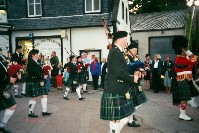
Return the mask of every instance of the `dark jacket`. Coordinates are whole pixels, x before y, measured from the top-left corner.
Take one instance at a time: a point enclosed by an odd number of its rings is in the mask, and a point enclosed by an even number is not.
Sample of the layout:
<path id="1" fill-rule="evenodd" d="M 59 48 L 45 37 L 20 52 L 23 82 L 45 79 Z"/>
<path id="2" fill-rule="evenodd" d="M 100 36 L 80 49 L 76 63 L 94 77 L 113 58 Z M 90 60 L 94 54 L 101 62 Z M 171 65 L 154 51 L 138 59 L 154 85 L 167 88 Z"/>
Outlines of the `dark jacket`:
<path id="1" fill-rule="evenodd" d="M 5 59 L 1 53 L 0 55 L 0 91 L 1 95 L 0 93 L 1 97 L 2 97 L 2 93 L 4 89 L 5 89 L 7 84 L 9 83 L 8 72 L 7 67 L 7 63 Z"/>
<path id="2" fill-rule="evenodd" d="M 158 66 L 158 74 L 160 75 L 164 74 L 163 66 L 163 62 L 160 60 L 159 59 Z M 152 61 L 151 68 L 152 73 L 153 72 L 155 61 Z"/>
<path id="3" fill-rule="evenodd" d="M 15 52 L 12 56 L 11 60 L 16 62 L 21 65 L 23 65 L 22 61 L 23 57 L 23 56 L 20 52 L 18 57 L 18 54 Z"/>
<path id="4" fill-rule="evenodd" d="M 118 47 L 114 45 L 112 49 L 110 51 L 108 56 L 107 67 L 108 67 L 108 71 L 105 82 L 105 91 L 109 93 L 124 95 L 130 88 L 130 84 L 132 84 L 134 80 L 133 81 L 133 76 L 129 75 L 129 71 L 127 63 L 123 55 L 123 54 Z"/>
<path id="5" fill-rule="evenodd" d="M 105 62 L 103 66 L 101 71 L 101 75 L 106 75 L 107 71 L 106 73 L 107 66 L 107 62 Z M 101 64 L 102 66 L 102 61 Z"/>
<path id="6" fill-rule="evenodd" d="M 38 82 L 42 80 L 43 80 L 43 74 L 42 67 L 38 64 L 40 63 L 38 63 L 32 59 L 31 58 L 28 62 L 27 67 L 27 71 L 26 69 L 27 74 L 27 78 L 26 81 L 29 82 Z"/>
<path id="7" fill-rule="evenodd" d="M 174 65 L 173 61 L 169 61 L 169 63 L 166 62 L 168 61 L 164 61 L 163 64 L 163 73 L 164 75 L 166 71 L 168 71 L 169 77 L 170 79 L 172 76 Z"/>
<path id="8" fill-rule="evenodd" d="M 76 64 L 75 64 L 71 62 L 70 63 L 69 61 L 68 66 L 70 70 L 69 74 L 70 72 L 69 79 L 73 79 L 77 77 L 78 71 Z"/>
<path id="9" fill-rule="evenodd" d="M 58 74 L 59 70 L 58 66 L 59 62 L 59 60 L 57 56 L 55 56 L 51 58 L 50 61 L 51 64 L 53 68 L 51 71 L 51 75 L 54 77 Z"/>

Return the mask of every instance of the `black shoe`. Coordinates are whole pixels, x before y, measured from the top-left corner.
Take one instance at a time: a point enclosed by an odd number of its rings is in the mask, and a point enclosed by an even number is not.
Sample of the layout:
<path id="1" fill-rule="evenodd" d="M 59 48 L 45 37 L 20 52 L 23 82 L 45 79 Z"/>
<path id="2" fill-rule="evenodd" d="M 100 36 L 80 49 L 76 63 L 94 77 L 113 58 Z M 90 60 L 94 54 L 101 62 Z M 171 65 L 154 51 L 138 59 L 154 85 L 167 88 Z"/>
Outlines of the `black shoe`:
<path id="1" fill-rule="evenodd" d="M 42 112 L 43 117 L 44 116 L 48 116 L 54 113 L 44 112 Z"/>
<path id="2" fill-rule="evenodd" d="M 63 97 L 63 99 L 68 100 L 70 99 L 67 97 Z"/>
<path id="3" fill-rule="evenodd" d="M 85 90 L 87 91 L 83 91 L 83 93 L 87 93 L 89 91 Z"/>
<path id="4" fill-rule="evenodd" d="M 12 133 L 12 132 L 6 129 L 4 128 L 6 127 L 0 127 L 0 132 L 5 133 Z"/>
<path id="5" fill-rule="evenodd" d="M 140 127 L 141 125 L 136 123 L 133 121 L 132 123 L 128 123 L 128 126 L 131 127 Z"/>
<path id="6" fill-rule="evenodd" d="M 138 121 L 138 119 L 134 116 L 136 115 L 133 115 L 133 119 L 134 121 Z"/>
<path id="7" fill-rule="evenodd" d="M 20 95 L 15 95 L 16 98 L 22 98 L 22 96 Z"/>
<path id="8" fill-rule="evenodd" d="M 80 101 L 82 101 L 86 98 L 81 97 L 83 98 L 79 98 Z"/>
<path id="9" fill-rule="evenodd" d="M 27 97 L 27 95 L 22 93 L 21 92 L 21 96 Z"/>
<path id="10" fill-rule="evenodd" d="M 32 118 L 37 118 L 39 116 L 33 113 L 30 114 L 28 116 Z"/>

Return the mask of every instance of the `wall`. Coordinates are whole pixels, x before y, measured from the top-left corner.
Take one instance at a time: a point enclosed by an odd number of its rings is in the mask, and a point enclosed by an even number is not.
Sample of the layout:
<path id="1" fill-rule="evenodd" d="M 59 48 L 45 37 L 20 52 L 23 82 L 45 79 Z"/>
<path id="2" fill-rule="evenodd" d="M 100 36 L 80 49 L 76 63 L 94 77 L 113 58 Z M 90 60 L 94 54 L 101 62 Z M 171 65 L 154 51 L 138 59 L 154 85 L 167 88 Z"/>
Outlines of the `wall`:
<path id="1" fill-rule="evenodd" d="M 146 54 L 149 53 L 149 37 L 155 37 L 168 36 L 181 35 L 185 35 L 185 30 L 183 29 L 179 29 L 177 30 L 166 30 L 162 32 L 163 31 L 157 31 L 141 32 L 132 32 L 132 34 L 131 35 L 133 40 L 138 40 L 139 48 L 138 47 L 139 54 L 140 56 L 138 57 L 142 60 L 144 59 Z"/>

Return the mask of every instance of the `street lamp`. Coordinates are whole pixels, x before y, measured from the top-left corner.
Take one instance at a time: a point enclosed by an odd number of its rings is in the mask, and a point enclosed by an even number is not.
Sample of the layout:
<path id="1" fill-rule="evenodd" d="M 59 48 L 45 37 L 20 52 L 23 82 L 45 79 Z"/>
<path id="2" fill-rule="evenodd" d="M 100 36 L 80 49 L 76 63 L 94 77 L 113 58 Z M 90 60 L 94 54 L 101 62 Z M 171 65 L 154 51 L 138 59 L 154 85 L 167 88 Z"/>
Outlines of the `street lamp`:
<path id="1" fill-rule="evenodd" d="M 196 6 L 199 6 L 199 0 L 186 0 L 187 4 L 187 6 L 191 7 L 192 6 L 193 6 L 192 15 L 191 19 L 190 30 L 188 38 L 188 39 L 190 45 L 191 32 L 193 23 L 194 13 L 195 15 L 195 10 Z M 197 37 L 197 33 L 198 27 L 197 20 L 196 22 L 196 39 Z M 198 18 L 198 13 L 196 13 L 196 21 Z"/>

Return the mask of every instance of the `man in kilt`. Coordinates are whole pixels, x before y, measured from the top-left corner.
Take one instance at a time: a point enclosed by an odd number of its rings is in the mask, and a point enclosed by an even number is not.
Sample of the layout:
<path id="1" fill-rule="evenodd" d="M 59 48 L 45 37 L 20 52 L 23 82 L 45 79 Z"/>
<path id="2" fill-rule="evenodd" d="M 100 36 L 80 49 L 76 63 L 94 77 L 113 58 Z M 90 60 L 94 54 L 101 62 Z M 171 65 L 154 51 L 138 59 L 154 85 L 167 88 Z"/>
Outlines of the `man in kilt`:
<path id="1" fill-rule="evenodd" d="M 18 45 L 17 44 L 16 49 L 11 58 L 11 61 L 14 62 L 15 62 L 22 66 L 25 65 L 23 61 L 22 62 L 23 57 L 22 50 L 22 46 Z M 22 90 L 21 94 L 24 96 L 26 96 L 25 91 L 26 88 L 25 75 L 22 75 L 22 83 L 23 81 L 22 86 Z M 15 97 L 18 98 L 22 98 L 22 97 L 18 92 L 18 83 L 17 83 L 15 84 L 14 85 L 15 93 Z"/>
<path id="2" fill-rule="evenodd" d="M 11 87 L 11 85 L 15 83 L 17 79 L 21 79 L 21 73 L 19 71 L 20 68 L 19 68 L 15 66 L 12 67 L 12 71 L 11 69 L 7 69 L 7 63 L 5 58 L 1 53 L 0 56 L 0 111 L 1 111 L 5 110 L 1 121 L 0 122 L 0 132 L 6 133 L 10 133 L 12 132 L 6 129 L 6 125 L 11 116 L 13 115 L 16 107 L 16 102 L 13 97 L 9 90 Z M 9 75 L 7 74 L 10 73 Z"/>
<path id="3" fill-rule="evenodd" d="M 79 87 L 79 77 L 78 75 L 81 71 L 81 69 L 78 69 L 77 66 L 77 60 L 75 56 L 73 55 L 71 56 L 70 57 L 70 62 L 68 64 L 68 70 L 70 74 L 69 73 L 69 77 L 66 87 L 66 91 L 64 95 L 63 99 L 68 100 L 70 99 L 67 97 L 68 93 L 69 92 L 71 87 L 72 87 L 73 84 L 76 89 L 76 91 L 80 101 L 84 100 L 86 98 L 81 97 L 81 87 Z"/>
<path id="4" fill-rule="evenodd" d="M 41 97 L 42 115 L 44 116 L 48 116 L 52 114 L 47 111 L 47 99 L 48 91 L 45 85 L 44 84 L 44 79 L 47 79 L 48 75 L 43 75 L 42 67 L 40 65 L 37 61 L 39 58 L 39 50 L 35 49 L 32 49 L 29 53 L 29 57 L 33 57 L 28 60 L 27 69 L 27 77 L 26 90 L 26 94 L 28 97 L 32 97 L 32 98 L 29 102 L 29 112 L 28 116 L 32 118 L 35 118 L 39 116 L 34 113 L 34 108 L 36 104 L 37 98 L 38 96 L 42 96 Z"/>
<path id="5" fill-rule="evenodd" d="M 144 73 L 145 64 L 140 61 L 137 57 L 137 44 L 133 43 L 132 43 L 127 47 L 128 53 L 128 59 L 129 59 L 127 63 L 128 63 L 129 67 L 130 74 L 134 74 L 136 72 L 140 73 L 140 77 L 141 75 L 141 72 Z M 141 77 L 140 78 L 138 82 L 133 85 L 130 86 L 132 86 L 130 90 L 131 98 L 134 104 L 136 110 L 144 103 L 148 100 L 147 99 L 142 88 L 140 83 Z M 138 120 L 135 118 L 135 113 L 136 112 L 132 113 L 129 119 L 128 124 L 129 127 L 139 127 L 142 126 L 134 121 Z M 144 76 L 143 73 L 142 75 Z"/>
<path id="6" fill-rule="evenodd" d="M 79 75 L 79 80 L 78 81 L 80 90 L 82 88 L 83 88 L 83 92 L 87 93 L 85 92 L 87 92 L 86 88 L 87 84 L 87 71 L 88 67 L 87 69 L 86 64 L 83 63 L 82 60 L 81 56 L 78 56 L 77 59 L 77 67 L 81 72 L 77 75 Z"/>
<path id="7" fill-rule="evenodd" d="M 107 67 L 108 65 L 108 71 L 107 76 L 105 82 L 105 89 L 102 96 L 101 101 L 100 115 L 100 119 L 107 120 L 111 121 L 110 122 L 109 124 L 111 133 L 120 133 L 120 132 L 129 119 L 129 115 L 131 115 L 135 110 L 133 102 L 130 98 L 129 93 L 127 93 L 130 87 L 130 84 L 136 83 L 138 79 L 138 75 L 129 75 L 129 70 L 125 59 L 123 53 L 124 48 L 126 48 L 127 44 L 127 37 L 128 33 L 124 31 L 119 31 L 114 34 L 113 41 L 113 46 L 109 53 L 108 58 Z"/>
<path id="8" fill-rule="evenodd" d="M 175 36 L 172 42 L 172 47 L 174 50 L 176 55 L 175 60 L 174 70 L 175 72 L 175 79 L 173 79 L 172 90 L 173 88 L 173 104 L 179 104 L 180 108 L 180 112 L 179 119 L 187 121 L 191 121 L 192 119 L 188 116 L 185 114 L 187 103 L 185 103 L 189 100 L 191 100 L 191 95 L 189 83 L 192 79 L 192 67 L 197 63 L 196 58 L 197 57 L 193 55 L 191 51 L 188 50 L 188 43 L 187 39 L 183 36 Z"/>

